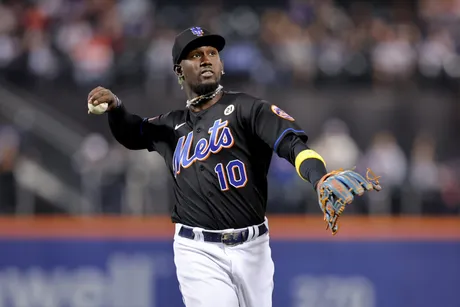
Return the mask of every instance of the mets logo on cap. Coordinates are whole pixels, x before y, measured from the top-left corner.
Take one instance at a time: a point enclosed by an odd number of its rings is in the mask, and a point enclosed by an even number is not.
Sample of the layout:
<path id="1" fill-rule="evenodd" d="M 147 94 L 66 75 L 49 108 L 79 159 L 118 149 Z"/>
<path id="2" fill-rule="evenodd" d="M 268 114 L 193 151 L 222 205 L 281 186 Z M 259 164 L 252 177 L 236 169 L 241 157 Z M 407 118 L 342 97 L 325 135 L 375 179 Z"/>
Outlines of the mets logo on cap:
<path id="1" fill-rule="evenodd" d="M 202 36 L 204 35 L 204 31 L 200 28 L 202 27 L 193 27 L 190 29 L 193 34 L 197 36 Z"/>
<path id="2" fill-rule="evenodd" d="M 271 108 L 272 111 L 278 116 L 282 118 L 290 121 L 294 121 L 294 118 L 289 115 L 281 109 L 275 105 L 272 105 Z"/>

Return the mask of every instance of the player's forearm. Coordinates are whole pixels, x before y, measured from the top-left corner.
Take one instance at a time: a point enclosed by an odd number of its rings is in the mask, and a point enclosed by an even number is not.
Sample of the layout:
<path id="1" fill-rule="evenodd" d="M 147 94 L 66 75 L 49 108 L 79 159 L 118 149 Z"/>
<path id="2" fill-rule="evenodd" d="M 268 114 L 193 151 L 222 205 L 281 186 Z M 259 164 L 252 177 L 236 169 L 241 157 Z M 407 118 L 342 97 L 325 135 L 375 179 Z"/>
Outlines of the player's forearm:
<path id="1" fill-rule="evenodd" d="M 121 144 L 127 148 L 133 150 L 142 149 L 146 149 L 145 140 L 142 136 L 141 131 L 143 120 L 140 116 L 129 113 L 122 104 L 118 107 L 108 112 L 108 116 L 109 126 L 112 133 L 115 139 Z"/>
<path id="2" fill-rule="evenodd" d="M 311 183 L 315 189 L 318 182 L 323 176 L 327 174 L 327 171 L 324 159 L 316 152 L 308 147 L 304 140 L 293 134 L 285 137 L 279 146 L 278 155 L 286 159 L 295 167 L 298 174 L 301 178 Z"/>

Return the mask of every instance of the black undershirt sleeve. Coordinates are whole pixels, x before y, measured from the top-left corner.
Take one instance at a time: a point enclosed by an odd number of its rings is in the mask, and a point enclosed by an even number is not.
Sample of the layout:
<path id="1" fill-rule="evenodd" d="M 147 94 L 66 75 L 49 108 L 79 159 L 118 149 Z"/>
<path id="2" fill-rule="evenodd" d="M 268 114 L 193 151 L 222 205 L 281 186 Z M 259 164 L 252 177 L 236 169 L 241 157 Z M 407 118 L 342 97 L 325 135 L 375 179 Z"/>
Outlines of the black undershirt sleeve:
<path id="1" fill-rule="evenodd" d="M 295 160 L 298 154 L 303 151 L 310 149 L 304 141 L 298 136 L 294 134 L 290 134 L 283 138 L 278 147 L 277 154 L 281 157 L 287 160 L 295 167 Z M 300 173 L 304 179 L 308 181 L 312 184 L 315 189 L 318 182 L 323 176 L 327 174 L 326 168 L 323 162 L 318 159 L 313 158 L 311 159 L 307 159 L 303 161 L 300 167 Z"/>
<path id="2" fill-rule="evenodd" d="M 143 149 L 147 148 L 147 143 L 141 132 L 141 130 L 145 120 L 139 116 L 129 113 L 125 108 L 123 103 L 116 108 L 108 112 L 108 116 L 109 126 L 112 133 L 114 137 L 117 141 L 128 149 L 137 150 Z"/>

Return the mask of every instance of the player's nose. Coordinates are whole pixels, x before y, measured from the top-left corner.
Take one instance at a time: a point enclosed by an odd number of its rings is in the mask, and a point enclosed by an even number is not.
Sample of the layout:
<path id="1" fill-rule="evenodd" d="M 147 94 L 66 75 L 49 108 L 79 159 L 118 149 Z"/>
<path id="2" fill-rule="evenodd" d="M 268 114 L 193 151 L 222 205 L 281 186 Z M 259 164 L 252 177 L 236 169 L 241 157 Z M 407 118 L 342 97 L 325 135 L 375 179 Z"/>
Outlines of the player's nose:
<path id="1" fill-rule="evenodd" d="M 203 60 L 200 64 L 201 67 L 212 66 L 212 63 L 211 62 L 207 60 Z"/>
<path id="2" fill-rule="evenodd" d="M 210 60 L 210 57 L 206 55 L 203 55 L 201 59 L 201 64 L 199 65 L 203 66 L 207 66 L 205 65 L 212 66 L 212 64 Z"/>

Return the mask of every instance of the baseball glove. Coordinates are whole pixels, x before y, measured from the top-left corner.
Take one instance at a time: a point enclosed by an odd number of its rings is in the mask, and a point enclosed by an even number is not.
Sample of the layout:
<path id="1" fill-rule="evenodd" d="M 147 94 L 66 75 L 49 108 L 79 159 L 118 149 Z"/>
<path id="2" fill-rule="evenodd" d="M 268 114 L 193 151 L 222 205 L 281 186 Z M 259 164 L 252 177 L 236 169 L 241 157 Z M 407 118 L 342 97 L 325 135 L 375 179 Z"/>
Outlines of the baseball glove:
<path id="1" fill-rule="evenodd" d="M 327 225 L 326 229 L 331 229 L 333 236 L 338 232 L 338 220 L 345 208 L 345 206 L 353 201 L 355 195 L 360 196 L 364 194 L 364 192 L 374 190 L 379 192 L 382 188 L 379 183 L 379 177 L 375 176 L 371 170 L 367 168 L 366 178 L 352 170 L 344 170 L 340 169 L 328 173 L 318 182 L 317 189 L 319 203 L 324 215 L 324 220 L 326 221 Z"/>

